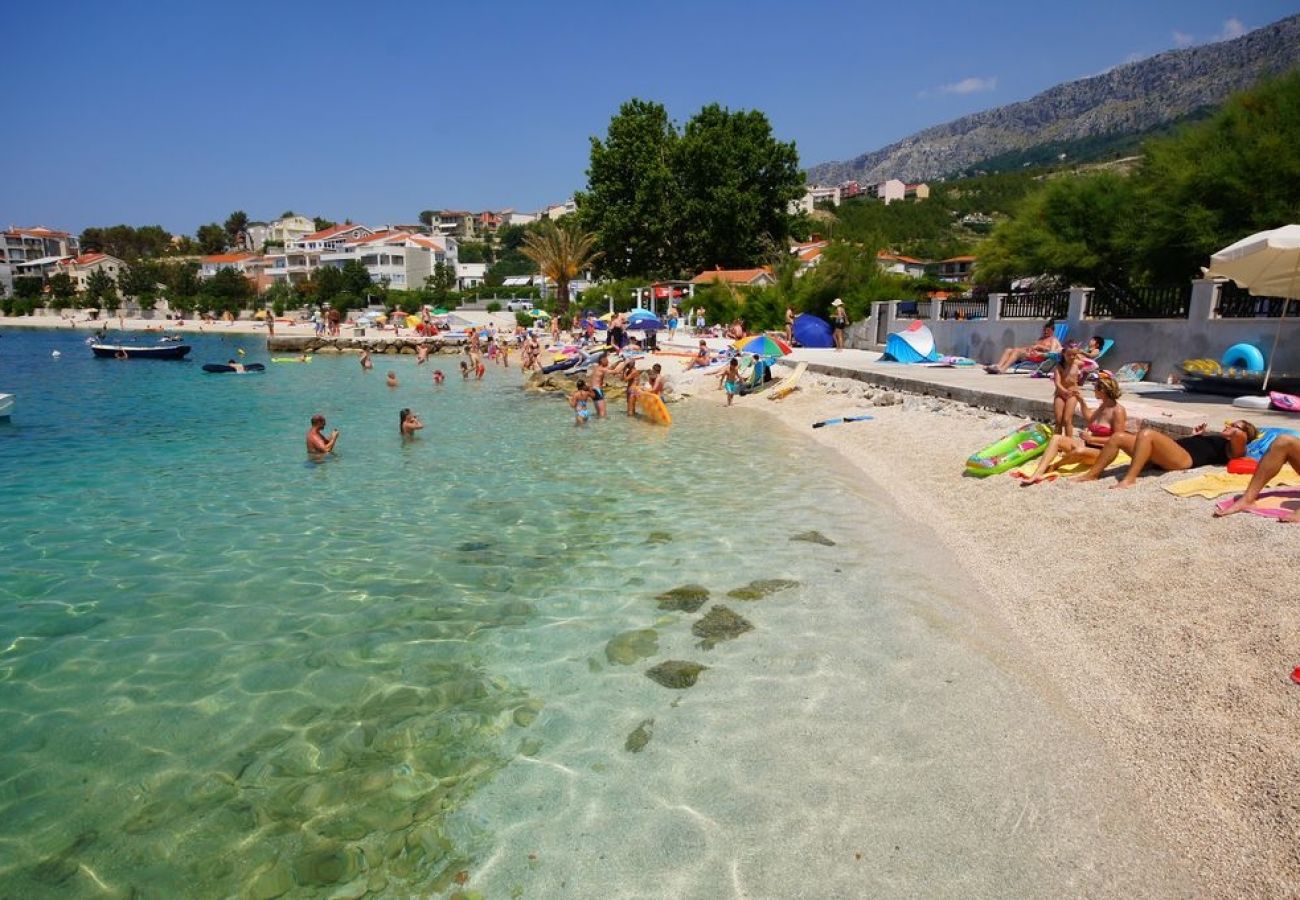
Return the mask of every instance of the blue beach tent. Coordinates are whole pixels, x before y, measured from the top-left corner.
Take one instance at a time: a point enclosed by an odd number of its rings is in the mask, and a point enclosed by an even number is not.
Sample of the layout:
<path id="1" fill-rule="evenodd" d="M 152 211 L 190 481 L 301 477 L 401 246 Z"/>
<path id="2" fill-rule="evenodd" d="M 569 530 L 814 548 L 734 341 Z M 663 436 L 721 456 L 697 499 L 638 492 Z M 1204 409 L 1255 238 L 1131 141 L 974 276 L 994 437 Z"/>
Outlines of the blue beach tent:
<path id="1" fill-rule="evenodd" d="M 831 328 L 828 322 L 812 314 L 804 313 L 795 317 L 792 330 L 794 341 L 803 347 L 814 348 L 829 348 L 834 346 Z"/>
<path id="2" fill-rule="evenodd" d="M 936 361 L 941 358 L 936 349 L 932 333 L 919 319 L 902 331 L 889 334 L 881 360 L 883 362 L 892 361 L 911 364 Z"/>

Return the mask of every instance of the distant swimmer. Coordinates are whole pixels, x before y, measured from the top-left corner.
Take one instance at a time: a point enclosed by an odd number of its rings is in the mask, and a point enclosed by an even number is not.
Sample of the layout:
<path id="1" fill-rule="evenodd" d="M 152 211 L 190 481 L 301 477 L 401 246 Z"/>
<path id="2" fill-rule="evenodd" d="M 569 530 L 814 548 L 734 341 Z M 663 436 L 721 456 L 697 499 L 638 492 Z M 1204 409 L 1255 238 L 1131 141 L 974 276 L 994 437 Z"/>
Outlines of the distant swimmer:
<path id="1" fill-rule="evenodd" d="M 387 374 L 386 379 L 386 385 L 390 388 L 394 388 L 398 387 L 398 381 L 395 372 L 390 370 Z"/>
<path id="2" fill-rule="evenodd" d="M 233 359 L 228 359 L 228 365 L 237 373 L 242 373 L 246 371 L 244 364 L 243 364 L 232 358 Z"/>
<path id="3" fill-rule="evenodd" d="M 445 377 L 443 371 L 439 369 L 433 372 L 433 380 L 436 385 L 440 385 L 444 383 Z"/>
<path id="4" fill-rule="evenodd" d="M 462 378 L 468 380 L 469 376 L 469 369 L 467 361 L 460 361 L 460 369 L 462 376 Z"/>
<path id="5" fill-rule="evenodd" d="M 373 364 L 370 352 L 368 349 L 363 349 L 360 359 L 360 364 L 362 369 L 367 371 L 373 369 Z"/>
<path id="6" fill-rule="evenodd" d="M 429 353 L 429 347 L 422 343 L 417 347 L 416 354 L 417 360 L 416 358 L 417 365 L 423 364 L 427 361 Z"/>
<path id="7" fill-rule="evenodd" d="M 339 430 L 335 428 L 329 438 L 325 437 L 323 431 L 326 425 L 326 420 L 323 415 L 317 414 L 311 418 L 311 424 L 306 436 L 306 444 L 309 455 L 318 456 L 332 453 L 339 437 Z"/>
<path id="8" fill-rule="evenodd" d="M 411 438 L 415 436 L 415 432 L 424 428 L 423 424 L 416 414 L 415 414 L 408 408 L 403 408 L 399 414 L 399 430 L 403 438 Z"/>

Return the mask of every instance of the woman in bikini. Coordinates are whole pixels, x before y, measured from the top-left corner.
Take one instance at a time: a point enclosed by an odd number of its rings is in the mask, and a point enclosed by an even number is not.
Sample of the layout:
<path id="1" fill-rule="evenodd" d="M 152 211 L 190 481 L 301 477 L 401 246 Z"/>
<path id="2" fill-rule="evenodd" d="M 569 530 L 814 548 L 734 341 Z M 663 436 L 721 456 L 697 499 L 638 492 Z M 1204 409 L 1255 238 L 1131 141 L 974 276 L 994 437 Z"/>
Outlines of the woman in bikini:
<path id="1" fill-rule="evenodd" d="M 1078 437 L 1057 433 L 1050 440 L 1035 472 L 1022 482 L 1026 487 L 1049 479 L 1061 467 L 1082 463 L 1091 464 L 1095 462 L 1103 445 L 1115 434 L 1124 434 L 1127 423 L 1127 411 L 1118 401 L 1123 392 L 1111 372 L 1101 372 L 1093 386 L 1099 404 L 1089 417 L 1083 433 Z"/>

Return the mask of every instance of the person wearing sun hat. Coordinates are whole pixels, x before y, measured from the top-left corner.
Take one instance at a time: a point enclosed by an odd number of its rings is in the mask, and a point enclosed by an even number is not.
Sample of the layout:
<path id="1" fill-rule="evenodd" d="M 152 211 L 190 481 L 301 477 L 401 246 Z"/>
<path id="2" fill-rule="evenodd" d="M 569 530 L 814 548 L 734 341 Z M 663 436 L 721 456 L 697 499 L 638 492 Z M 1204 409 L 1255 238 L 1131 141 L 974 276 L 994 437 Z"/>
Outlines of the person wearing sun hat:
<path id="1" fill-rule="evenodd" d="M 831 323 L 836 352 L 842 351 L 844 331 L 849 321 L 841 298 L 835 298 L 832 302 L 832 308 Z"/>

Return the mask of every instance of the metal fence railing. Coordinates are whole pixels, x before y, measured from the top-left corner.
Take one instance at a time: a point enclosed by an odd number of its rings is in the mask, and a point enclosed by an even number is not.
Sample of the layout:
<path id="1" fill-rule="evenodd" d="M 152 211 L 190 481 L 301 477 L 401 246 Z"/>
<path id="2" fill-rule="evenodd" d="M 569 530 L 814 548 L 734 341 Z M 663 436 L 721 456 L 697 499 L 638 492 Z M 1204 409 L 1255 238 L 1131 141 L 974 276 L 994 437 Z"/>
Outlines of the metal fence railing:
<path id="1" fill-rule="evenodd" d="M 1191 283 L 1164 287 L 1137 287 L 1103 282 L 1096 287 L 1085 304 L 1084 313 L 1085 318 L 1136 319 L 1184 319 L 1188 317 L 1191 293 Z"/>
<path id="2" fill-rule="evenodd" d="M 1001 318 L 1055 319 L 1063 319 L 1068 315 L 1069 291 L 1052 291 L 1012 292 L 1004 296 L 1001 307 Z"/>
<path id="3" fill-rule="evenodd" d="M 1263 317 L 1272 318 L 1300 316 L 1300 300 L 1277 297 L 1258 297 L 1239 287 L 1233 282 L 1224 282 L 1219 285 L 1218 297 L 1215 309 L 1215 316 L 1222 318 L 1256 318 Z"/>
<path id="4" fill-rule="evenodd" d="M 960 318 L 965 319 L 988 319 L 988 298 L 978 299 L 946 300 L 942 301 L 941 314 L 943 318 L 948 319 Z"/>

